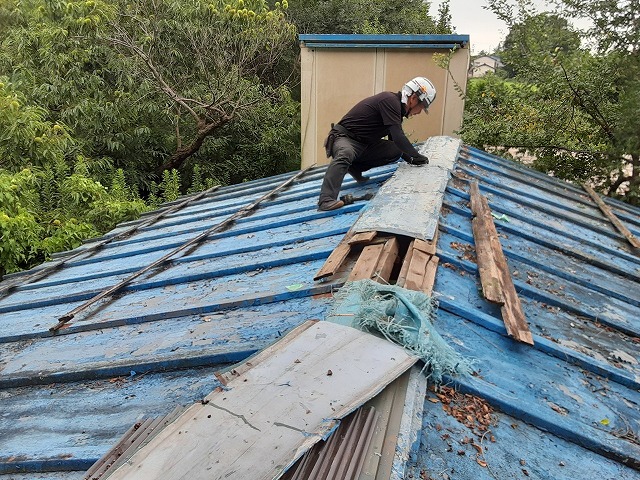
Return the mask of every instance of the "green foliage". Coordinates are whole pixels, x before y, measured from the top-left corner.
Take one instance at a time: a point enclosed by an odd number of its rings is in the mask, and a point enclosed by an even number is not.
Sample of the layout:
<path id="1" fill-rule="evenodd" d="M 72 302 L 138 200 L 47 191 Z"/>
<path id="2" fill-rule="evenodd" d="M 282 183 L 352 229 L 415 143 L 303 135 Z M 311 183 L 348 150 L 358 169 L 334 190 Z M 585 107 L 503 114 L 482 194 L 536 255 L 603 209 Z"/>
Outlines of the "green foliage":
<path id="1" fill-rule="evenodd" d="M 138 198 L 127 199 L 111 194 L 99 183 L 85 176 L 86 167 L 80 159 L 73 175 L 66 175 L 67 169 L 62 163 L 42 169 L 24 169 L 16 173 L 0 169 L 0 225 L 2 233 L 0 237 L 0 270 L 9 273 L 30 267 L 47 259 L 52 253 L 77 247 L 86 239 L 112 229 L 120 222 L 134 219 L 149 208 Z M 123 191 L 130 190 L 116 173 L 113 183 L 121 183 Z"/>
<path id="2" fill-rule="evenodd" d="M 520 75 L 521 77 L 526 76 L 529 68 L 550 55 L 565 54 L 578 50 L 581 44 L 579 33 L 571 28 L 566 19 L 554 14 L 544 13 L 525 18 L 521 23 L 513 24 L 501 48 L 500 56 L 510 76 Z"/>
<path id="3" fill-rule="evenodd" d="M 326 33 L 337 34 L 390 34 L 394 33 L 419 34 L 450 33 L 450 19 L 448 13 L 448 1 L 445 9 L 441 10 L 441 14 L 438 25 L 429 14 L 429 4 L 419 0 L 386 0 L 382 1 L 368 0 L 290 0 L 287 12 L 290 21 L 295 24 L 300 33 L 322 34 Z"/>
<path id="4" fill-rule="evenodd" d="M 610 25 L 599 33 L 591 32 L 591 40 L 608 49 L 597 53 L 578 48 L 581 37 L 561 17 L 561 13 L 538 15 L 527 0 L 519 0 L 517 14 L 508 0 L 490 0 L 491 9 L 511 27 L 502 57 L 516 76 L 506 81 L 493 76 L 471 80 L 467 92 L 462 133 L 463 140 L 478 147 L 518 156 L 528 154 L 535 168 L 570 181 L 591 183 L 604 193 L 635 203 L 640 196 L 640 124 L 636 113 L 640 92 L 640 56 L 632 54 L 638 43 L 622 46 L 622 38 L 632 41 L 617 25 Z M 610 3 L 588 0 L 581 3 L 580 11 L 594 14 L 601 8 L 615 9 Z M 557 0 L 562 3 L 579 5 L 572 0 Z M 620 18 L 611 13 L 611 22 L 615 24 Z"/>
<path id="5" fill-rule="evenodd" d="M 201 151 L 194 160 L 200 165 L 202 174 L 205 178 L 214 179 L 217 184 L 232 184 L 287 172 L 300 168 L 300 120 L 298 103 L 292 100 L 288 89 L 280 89 L 278 99 L 268 102 L 264 102 L 251 114 L 246 116 L 221 130 L 221 134 Z"/>
<path id="6" fill-rule="evenodd" d="M 67 129 L 64 125 L 46 120 L 47 111 L 40 107 L 29 103 L 20 92 L 16 91 L 7 78 L 0 77 L 0 167 L 16 171 L 26 164 L 41 166 L 49 162 L 54 162 L 64 159 L 66 153 L 72 149 L 73 143 Z"/>
<path id="7" fill-rule="evenodd" d="M 162 197 L 165 202 L 170 202 L 176 200 L 180 195 L 180 178 L 179 174 L 177 170 L 174 169 L 170 171 L 166 170 L 163 173 L 163 177 L 162 181 L 159 186 L 159 188 L 162 193 Z"/>
<path id="8" fill-rule="evenodd" d="M 282 61 L 295 41 L 295 27 L 286 21 L 283 11 L 287 4 L 283 2 L 272 9 L 262 0 L 217 0 L 206 3 L 198 0 L 157 2 L 144 0 L 139 2 L 122 4 L 120 14 L 114 20 L 112 33 L 104 38 L 127 57 L 133 67 L 132 72 L 140 83 L 152 85 L 163 94 L 166 114 L 174 124 L 171 133 L 166 132 L 174 150 L 161 165 L 160 170 L 180 168 L 184 162 L 199 151 L 210 137 L 216 136 L 223 127 L 257 110 L 277 96 L 278 89 L 273 86 L 279 81 Z"/>

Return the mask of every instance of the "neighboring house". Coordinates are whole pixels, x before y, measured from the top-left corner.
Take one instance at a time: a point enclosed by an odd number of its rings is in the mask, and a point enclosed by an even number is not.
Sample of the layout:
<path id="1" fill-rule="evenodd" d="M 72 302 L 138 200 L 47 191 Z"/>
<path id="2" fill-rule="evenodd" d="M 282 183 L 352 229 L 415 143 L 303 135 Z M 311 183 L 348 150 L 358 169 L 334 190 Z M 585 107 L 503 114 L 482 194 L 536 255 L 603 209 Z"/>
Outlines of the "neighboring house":
<path id="1" fill-rule="evenodd" d="M 493 56 L 488 56 L 484 55 L 476 58 L 472 60 L 469 68 L 468 75 L 471 77 L 480 77 L 488 73 L 494 73 L 500 68 L 504 66 L 499 57 Z"/>
<path id="2" fill-rule="evenodd" d="M 375 227 L 377 218 L 421 221 L 431 214 L 420 204 L 402 202 L 406 190 L 373 209 L 376 200 L 362 200 L 330 212 L 318 212 L 316 203 L 325 167 L 220 188 L 162 215 L 155 211 L 55 259 L 68 261 L 33 283 L 26 280 L 38 270 L 8 276 L 0 285 L 0 292 L 13 282 L 17 287 L 0 298 L 0 480 L 81 480 L 89 467 L 112 448 L 127 431 L 188 405 L 206 405 L 201 401 L 214 389 L 224 393 L 227 383 L 217 373 L 260 352 L 309 319 L 326 321 L 356 261 L 350 257 L 334 275 L 317 282 L 313 278 L 355 223 L 367 219 Z M 426 195 L 438 191 L 442 201 L 431 220 L 436 222 L 438 263 L 432 297 L 438 302 L 434 325 L 447 344 L 475 364 L 473 376 L 445 378 L 448 387 L 436 392 L 420 390 L 413 406 L 400 395 L 395 401 L 404 413 L 388 423 L 401 425 L 383 441 L 368 444 L 368 457 L 391 466 L 379 448 L 384 444 L 409 448 L 384 478 L 476 479 L 521 478 L 564 480 L 593 479 L 638 480 L 640 464 L 640 363 L 640 257 L 582 189 L 507 160 L 464 145 L 454 151 L 454 171 L 441 168 L 436 150 L 429 165 L 419 168 L 393 164 L 371 170 L 371 181 L 361 185 L 347 177 L 341 194 L 380 194 L 384 182 L 404 171 L 423 179 L 445 176 L 440 190 L 420 183 Z M 535 344 L 527 345 L 507 337 L 500 307 L 485 300 L 479 283 L 469 198 L 470 181 L 476 181 L 489 202 L 503 250 Z M 634 235 L 640 235 L 640 209 L 605 197 L 605 202 Z M 82 311 L 78 306 L 185 245 L 178 254 Z M 303 412 L 314 410 L 314 398 L 286 396 L 293 382 L 282 381 L 282 399 Z M 204 459 L 179 456 L 167 458 L 186 475 Z M 259 437 L 263 431 L 228 407 L 218 409 Z M 213 425 L 199 444 L 233 442 Z M 136 226 L 140 227 L 92 251 L 70 257 Z M 338 367 L 317 372 L 318 379 L 340 378 Z M 291 369 L 305 362 L 304 351 L 289 358 Z M 380 478 L 367 468 L 356 479 Z M 212 478 L 205 474 L 161 478 Z"/>

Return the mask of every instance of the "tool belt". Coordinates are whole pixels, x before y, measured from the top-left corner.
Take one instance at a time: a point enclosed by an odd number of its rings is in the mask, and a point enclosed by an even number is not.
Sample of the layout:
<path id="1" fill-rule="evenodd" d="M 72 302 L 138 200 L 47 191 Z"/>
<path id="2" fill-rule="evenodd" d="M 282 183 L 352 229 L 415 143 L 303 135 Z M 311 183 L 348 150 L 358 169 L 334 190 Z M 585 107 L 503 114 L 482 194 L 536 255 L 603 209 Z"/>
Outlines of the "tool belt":
<path id="1" fill-rule="evenodd" d="M 359 137 L 351 132 L 346 128 L 339 123 L 335 124 L 332 123 L 331 126 L 332 127 L 326 139 L 325 138 L 324 146 L 327 158 L 332 157 L 332 149 L 336 138 L 344 136 L 361 143 L 366 143 Z"/>

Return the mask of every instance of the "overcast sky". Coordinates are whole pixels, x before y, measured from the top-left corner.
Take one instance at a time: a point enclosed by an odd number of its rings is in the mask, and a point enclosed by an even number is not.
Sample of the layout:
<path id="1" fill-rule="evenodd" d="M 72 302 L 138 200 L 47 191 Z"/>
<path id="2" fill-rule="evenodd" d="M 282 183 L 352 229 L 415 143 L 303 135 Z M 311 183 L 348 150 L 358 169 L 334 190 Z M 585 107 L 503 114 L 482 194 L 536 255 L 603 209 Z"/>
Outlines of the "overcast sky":
<path id="1" fill-rule="evenodd" d="M 499 43 L 504 40 L 508 32 L 506 24 L 500 20 L 490 11 L 482 7 L 487 5 L 486 0 L 450 0 L 450 9 L 452 18 L 451 22 L 454 27 L 457 34 L 466 34 L 470 35 L 471 48 L 471 54 L 477 54 L 482 50 L 491 54 L 497 48 Z M 437 16 L 438 8 L 441 2 L 440 0 L 432 0 L 432 4 L 431 9 L 432 15 Z M 538 6 L 538 11 L 545 11 L 546 0 L 533 0 L 533 3 Z"/>
<path id="2" fill-rule="evenodd" d="M 454 27 L 457 34 L 466 34 L 470 35 L 471 48 L 472 54 L 477 54 L 482 50 L 491 53 L 506 36 L 508 32 L 506 25 L 501 21 L 491 12 L 482 8 L 487 3 L 483 0 L 450 0 L 451 22 Z M 438 7 L 441 2 L 437 0 L 433 0 L 431 12 L 437 16 Z"/>

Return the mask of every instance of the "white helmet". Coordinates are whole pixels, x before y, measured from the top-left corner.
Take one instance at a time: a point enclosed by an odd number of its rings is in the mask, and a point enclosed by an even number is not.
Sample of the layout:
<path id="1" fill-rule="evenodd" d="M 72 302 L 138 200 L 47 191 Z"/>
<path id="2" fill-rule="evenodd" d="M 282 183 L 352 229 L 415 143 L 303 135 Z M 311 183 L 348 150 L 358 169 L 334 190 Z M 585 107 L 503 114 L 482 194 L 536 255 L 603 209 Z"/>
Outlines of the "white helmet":
<path id="1" fill-rule="evenodd" d="M 409 97 L 414 93 L 417 93 L 419 98 L 423 105 L 425 110 L 432 104 L 436 97 L 436 90 L 431 81 L 424 77 L 415 77 L 404 85 L 402 90 L 403 96 L 403 100 Z"/>

